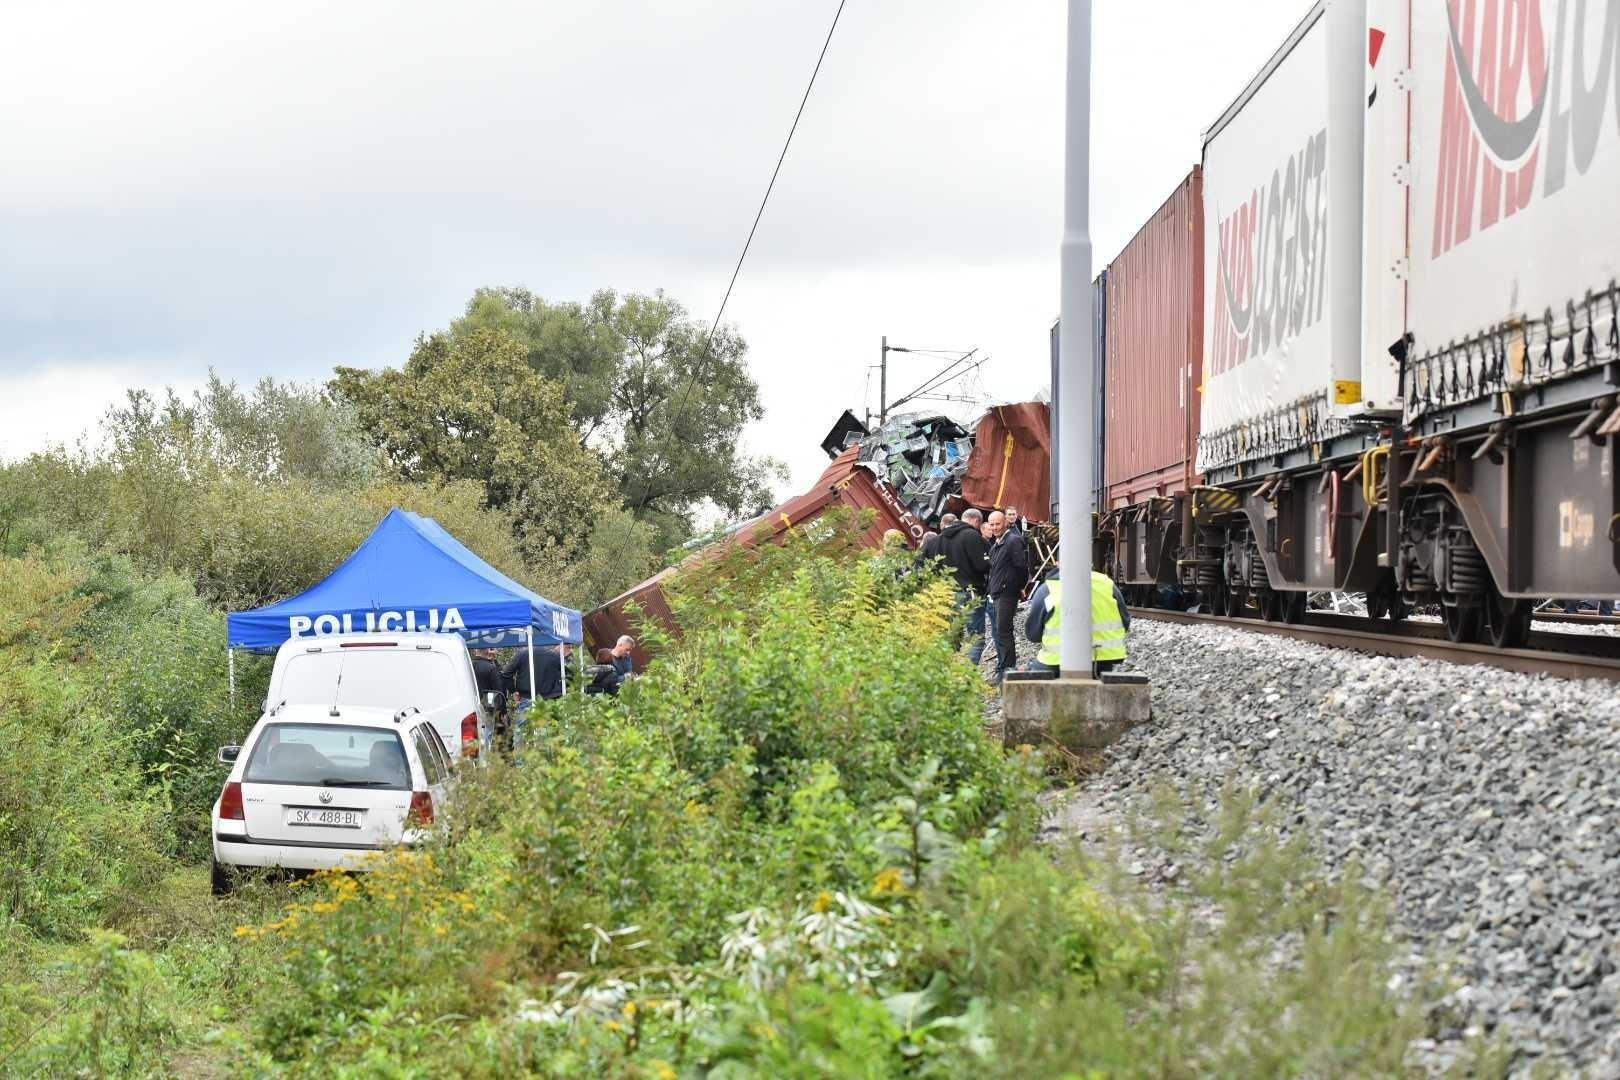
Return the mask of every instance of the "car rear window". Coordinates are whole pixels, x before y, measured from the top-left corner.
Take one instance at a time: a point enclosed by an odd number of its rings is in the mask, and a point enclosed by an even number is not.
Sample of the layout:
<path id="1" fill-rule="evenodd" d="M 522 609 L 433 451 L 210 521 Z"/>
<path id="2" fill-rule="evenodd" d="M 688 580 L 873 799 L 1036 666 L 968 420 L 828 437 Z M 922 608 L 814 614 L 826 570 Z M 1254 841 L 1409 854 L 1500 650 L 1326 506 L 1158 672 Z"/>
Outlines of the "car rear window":
<path id="1" fill-rule="evenodd" d="M 374 648 L 328 648 L 319 652 L 295 654 L 288 659 L 280 688 L 274 698 L 294 704 L 377 706 L 396 710 L 414 705 L 426 713 L 456 702 L 461 686 L 449 657 L 442 653 L 413 649 Z"/>
<path id="2" fill-rule="evenodd" d="M 412 786 L 405 749 L 398 735 L 390 730 L 342 725 L 288 723 L 269 724 L 262 730 L 243 773 L 243 782 L 365 787 L 379 789 L 408 789 Z"/>

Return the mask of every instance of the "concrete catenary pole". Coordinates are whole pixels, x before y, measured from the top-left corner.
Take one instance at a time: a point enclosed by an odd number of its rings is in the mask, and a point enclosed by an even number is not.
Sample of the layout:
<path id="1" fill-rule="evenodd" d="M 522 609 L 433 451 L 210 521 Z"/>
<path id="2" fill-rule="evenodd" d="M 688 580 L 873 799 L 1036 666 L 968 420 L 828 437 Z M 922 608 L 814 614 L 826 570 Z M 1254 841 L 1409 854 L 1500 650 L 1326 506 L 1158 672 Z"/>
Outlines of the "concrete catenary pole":
<path id="1" fill-rule="evenodd" d="M 1090 588 L 1092 533 L 1093 410 L 1089 396 L 1093 393 L 1094 349 L 1091 279 L 1092 247 L 1089 234 L 1089 144 L 1091 41 L 1091 0 L 1068 0 L 1064 226 L 1061 248 L 1058 415 L 1061 458 L 1059 465 L 1059 501 L 1063 514 L 1060 543 L 1061 574 L 1065 583 L 1060 634 L 1060 669 L 1063 677 L 1093 678 Z"/>

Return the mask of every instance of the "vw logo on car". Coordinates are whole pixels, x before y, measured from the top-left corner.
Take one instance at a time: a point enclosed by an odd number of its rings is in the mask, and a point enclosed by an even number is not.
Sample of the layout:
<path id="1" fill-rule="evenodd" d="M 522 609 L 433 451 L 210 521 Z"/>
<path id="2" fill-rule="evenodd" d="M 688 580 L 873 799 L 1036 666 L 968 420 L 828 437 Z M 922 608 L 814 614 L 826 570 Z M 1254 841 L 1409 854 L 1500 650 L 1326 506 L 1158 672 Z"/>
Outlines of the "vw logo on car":
<path id="1" fill-rule="evenodd" d="M 323 804 L 330 804 L 333 800 L 333 793 L 329 790 L 321 790 L 317 796 L 319 801 Z"/>

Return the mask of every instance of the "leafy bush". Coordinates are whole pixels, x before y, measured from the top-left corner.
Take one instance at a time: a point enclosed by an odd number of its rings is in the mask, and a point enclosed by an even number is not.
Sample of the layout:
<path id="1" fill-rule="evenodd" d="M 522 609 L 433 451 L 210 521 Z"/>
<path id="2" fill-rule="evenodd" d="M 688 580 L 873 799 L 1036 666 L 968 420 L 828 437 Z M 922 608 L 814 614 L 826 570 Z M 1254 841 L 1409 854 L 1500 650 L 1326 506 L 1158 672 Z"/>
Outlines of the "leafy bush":
<path id="1" fill-rule="evenodd" d="M 948 632 L 955 610 L 953 590 L 941 578 L 897 579 L 886 560 L 871 557 L 845 561 L 812 548 L 797 551 L 798 566 L 785 574 L 795 551 L 739 552 L 714 571 L 687 574 L 678 592 L 677 615 L 687 630 L 678 655 L 652 669 L 622 696 L 628 713 L 670 738 L 677 761 L 702 776 L 725 764 L 739 744 L 751 749 L 756 795 L 781 798 L 803 781 L 809 763 L 829 762 L 856 806 L 875 804 L 903 777 L 935 759 L 943 786 L 974 789 L 983 821 L 1024 805 L 1024 776 L 982 732 L 983 686 L 978 674 L 956 657 Z M 730 592 L 739 564 L 763 566 L 782 583 L 719 610 L 713 594 Z M 699 607 L 692 594 L 712 582 L 713 587 Z"/>
<path id="2" fill-rule="evenodd" d="M 58 933 L 76 928 L 83 920 L 110 917 L 120 903 L 161 874 L 170 833 L 161 802 L 146 786 L 133 750 L 134 737 L 111 719 L 78 666 L 72 636 L 90 603 L 74 591 L 85 581 L 81 571 L 35 559 L 0 559 L 0 663 L 0 869 L 0 912 L 40 933 Z"/>

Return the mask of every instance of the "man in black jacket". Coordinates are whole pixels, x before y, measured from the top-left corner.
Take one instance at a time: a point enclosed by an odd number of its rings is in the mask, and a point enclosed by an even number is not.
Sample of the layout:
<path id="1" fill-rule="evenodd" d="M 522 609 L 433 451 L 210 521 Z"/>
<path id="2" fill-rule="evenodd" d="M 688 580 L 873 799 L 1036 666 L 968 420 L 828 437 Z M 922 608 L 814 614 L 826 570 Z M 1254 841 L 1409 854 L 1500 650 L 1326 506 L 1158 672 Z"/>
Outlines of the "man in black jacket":
<path id="1" fill-rule="evenodd" d="M 939 536 L 938 549 L 940 556 L 952 570 L 958 589 L 958 602 L 967 612 L 965 633 L 972 641 L 971 658 L 977 665 L 984 648 L 985 600 L 989 567 L 988 551 L 979 530 L 983 518 L 978 510 L 970 508 L 963 513 L 961 520 L 945 524 Z"/>
<path id="2" fill-rule="evenodd" d="M 1024 538 L 1020 532 L 1007 530 L 1004 514 L 996 510 L 989 517 L 988 524 L 995 541 L 991 550 L 988 586 L 994 618 L 994 633 L 997 655 L 995 680 L 998 685 L 1015 660 L 1015 622 L 1017 606 L 1023 590 L 1029 579 L 1029 560 Z"/>
<path id="3" fill-rule="evenodd" d="M 533 648 L 534 660 L 534 693 L 540 699 L 555 699 L 563 696 L 562 665 L 566 661 L 555 646 L 537 646 Z M 530 692 L 529 648 L 524 646 L 518 648 L 501 673 L 506 678 L 514 693 L 524 699 L 524 705 L 529 704 Z"/>
<path id="4" fill-rule="evenodd" d="M 480 698 L 485 694 L 492 692 L 509 694 L 511 688 L 502 674 L 495 650 L 488 648 L 480 648 L 472 651 L 471 661 Z"/>

